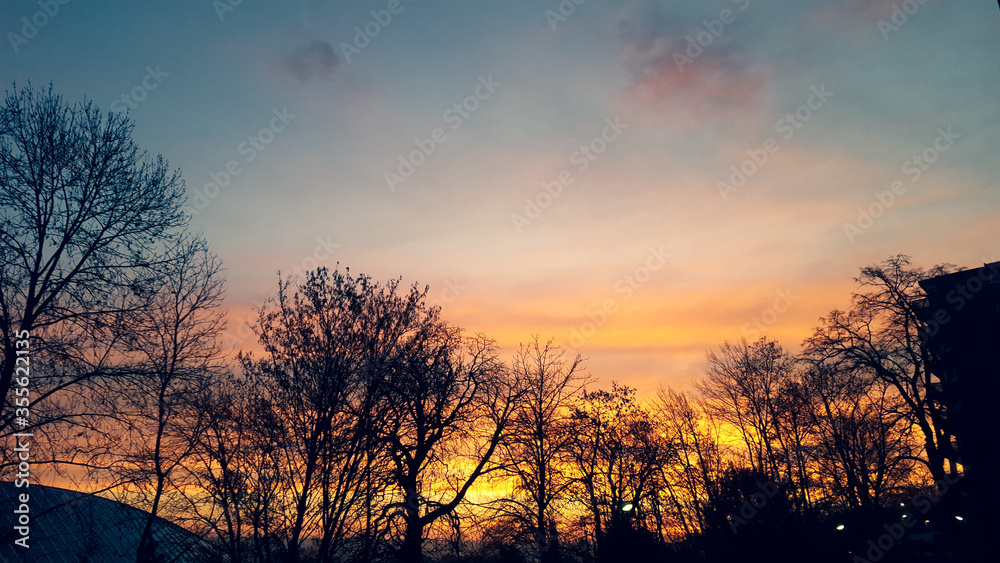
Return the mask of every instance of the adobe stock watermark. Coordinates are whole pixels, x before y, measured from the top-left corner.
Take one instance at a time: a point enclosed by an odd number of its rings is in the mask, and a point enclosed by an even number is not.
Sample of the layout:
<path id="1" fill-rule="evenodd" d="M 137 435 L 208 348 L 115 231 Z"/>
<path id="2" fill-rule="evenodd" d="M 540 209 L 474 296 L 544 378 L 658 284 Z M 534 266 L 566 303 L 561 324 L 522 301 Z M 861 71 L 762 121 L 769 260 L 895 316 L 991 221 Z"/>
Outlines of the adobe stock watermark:
<path id="1" fill-rule="evenodd" d="M 417 148 L 409 153 L 399 155 L 396 171 L 385 170 L 384 177 L 390 191 L 395 192 L 397 186 L 411 177 L 431 156 L 435 154 L 440 145 L 448 140 L 448 135 L 443 127 L 436 127 L 430 133 L 428 137 L 421 139 L 415 139 L 413 143 Z M 452 131 L 458 131 L 467 120 L 480 108 L 482 103 L 490 99 L 502 83 L 494 80 L 492 73 L 485 76 L 479 75 L 477 84 L 465 98 L 455 103 L 443 113 L 442 118 L 445 123 L 449 124 Z"/>
<path id="2" fill-rule="evenodd" d="M 8 360 L 14 363 L 14 372 L 11 382 L 11 391 L 15 391 L 15 398 L 10 402 L 14 405 L 12 423 L 22 431 L 13 434 L 16 446 L 12 448 L 17 460 L 14 487 L 25 491 L 18 494 L 15 501 L 19 505 L 13 510 L 14 522 L 13 530 L 18 537 L 12 543 L 25 549 L 30 549 L 30 539 L 32 514 L 30 496 L 30 487 L 32 468 L 31 448 L 33 432 L 25 432 L 32 424 L 34 417 L 32 413 L 32 399 L 31 380 L 32 356 L 31 335 L 28 330 L 20 330 L 10 336 L 14 337 L 11 345 L 16 352 Z"/>
<path id="3" fill-rule="evenodd" d="M 122 95 L 111 104 L 111 111 L 116 112 L 124 112 L 130 109 L 134 109 L 148 97 L 149 93 L 157 88 L 170 73 L 162 71 L 159 64 L 154 67 L 150 66 L 145 67 L 146 73 L 139 83 L 128 92 Z"/>
<path id="4" fill-rule="evenodd" d="M 587 0 L 561 0 L 555 10 L 550 9 L 545 11 L 545 16 L 552 30 L 556 30 L 558 24 L 566 22 L 569 17 L 576 13 L 577 7 L 584 4 Z"/>
<path id="5" fill-rule="evenodd" d="M 858 236 L 863 234 L 873 226 L 876 220 L 882 217 L 894 204 L 899 196 L 906 194 L 909 186 L 900 179 L 895 179 L 890 184 L 887 190 L 871 192 L 876 200 L 864 207 L 858 207 L 858 218 L 853 222 L 847 222 L 842 225 L 849 243 L 853 244 Z M 909 184 L 917 183 L 921 178 L 940 158 L 942 154 L 949 151 L 962 136 L 953 132 L 951 127 L 937 129 L 937 135 L 931 145 L 927 147 L 919 154 L 913 155 L 901 166 L 901 172 L 909 177 Z"/>
<path id="6" fill-rule="evenodd" d="M 635 292 L 652 278 L 653 273 L 662 269 L 667 260 L 672 255 L 664 251 L 662 244 L 658 248 L 650 246 L 645 262 L 618 280 L 613 285 L 614 294 L 622 296 L 618 298 L 609 298 L 604 300 L 598 308 L 587 311 L 586 316 L 588 320 L 570 331 L 569 347 L 579 349 L 596 333 L 598 329 L 606 324 L 609 318 L 619 311 L 619 302 L 624 303 L 631 299 Z"/>
<path id="7" fill-rule="evenodd" d="M 771 156 L 780 150 L 781 145 L 775 137 L 768 137 L 760 146 L 746 150 L 747 158 L 737 165 L 732 165 L 730 169 L 731 173 L 727 181 L 719 179 L 716 183 L 717 190 L 724 202 L 728 200 L 729 194 L 737 192 L 747 184 L 748 180 L 767 164 Z M 787 113 L 776 121 L 774 128 L 776 134 L 780 135 L 785 141 L 789 140 L 834 96 L 834 92 L 826 90 L 826 85 L 822 84 L 818 87 L 812 85 L 806 101 L 792 112 Z"/>
<path id="8" fill-rule="evenodd" d="M 352 57 L 360 55 L 365 48 L 369 46 L 374 39 L 379 36 L 384 29 L 388 27 L 393 20 L 393 16 L 398 15 L 403 11 L 404 6 L 401 0 L 389 0 L 385 8 L 370 11 L 371 19 L 364 24 L 354 27 L 355 34 L 351 43 L 342 40 L 339 46 L 342 56 L 349 65 L 352 61 Z"/>
<path id="9" fill-rule="evenodd" d="M 26 45 L 29 41 L 37 36 L 40 30 L 46 27 L 60 12 L 60 7 L 69 4 L 70 0 L 40 0 L 36 3 L 40 9 L 29 16 L 22 17 L 20 21 L 21 26 L 18 30 L 20 33 L 14 31 L 8 32 L 8 39 L 14 53 L 18 54 L 22 46 Z"/>
<path id="10" fill-rule="evenodd" d="M 431 306 L 439 308 L 443 310 L 446 306 L 455 302 L 461 295 L 467 291 L 468 286 L 462 285 L 457 277 L 444 280 L 444 288 L 437 292 L 436 296 L 427 303 Z"/>
<path id="11" fill-rule="evenodd" d="M 742 329 L 742 333 L 745 338 L 751 341 L 755 341 L 764 336 L 768 327 L 773 326 L 777 321 L 780 315 L 788 311 L 791 307 L 800 297 L 792 293 L 789 287 L 783 290 L 776 290 L 774 299 L 770 307 L 766 309 L 757 317 L 752 318 L 749 322 L 743 325 Z"/>
<path id="12" fill-rule="evenodd" d="M 737 15 L 732 9 L 726 8 L 720 11 L 717 18 L 709 20 L 703 20 L 702 24 L 705 30 L 686 37 L 687 45 L 683 51 L 673 51 L 672 57 L 679 71 L 684 73 L 684 67 L 691 64 L 722 35 L 728 25 L 735 23 Z M 750 5 L 750 0 L 730 0 L 736 5 L 740 11 L 745 11 Z"/>
<path id="13" fill-rule="evenodd" d="M 564 189 L 573 183 L 575 178 L 571 170 L 567 168 L 559 172 L 554 181 L 542 181 L 542 187 L 533 198 L 525 198 L 526 203 L 523 214 L 512 213 L 510 217 L 513 225 L 518 234 L 522 233 L 524 228 L 541 216 L 543 210 L 547 209 L 563 193 Z M 584 173 L 596 159 L 607 150 L 610 145 L 615 142 L 629 126 L 617 117 L 605 119 L 605 126 L 601 133 L 582 145 L 570 155 L 569 160 L 570 164 L 574 165 L 577 173 Z"/>
<path id="14" fill-rule="evenodd" d="M 218 17 L 220 22 L 224 22 L 225 16 L 227 13 L 234 12 L 236 8 L 242 4 L 245 0 L 213 0 L 212 6 Z"/>
<path id="15" fill-rule="evenodd" d="M 767 506 L 774 497 L 781 491 L 775 482 L 771 481 L 765 483 L 757 482 L 758 491 L 751 494 L 749 499 L 743 496 L 738 514 L 727 513 L 726 518 L 734 535 L 738 533 L 738 527 L 744 525 L 757 516 L 760 510 Z"/>
<path id="16" fill-rule="evenodd" d="M 888 20 L 882 19 L 878 20 L 877 26 L 885 41 L 888 41 L 891 33 L 895 33 L 909 21 L 910 16 L 915 15 L 922 5 L 926 4 L 928 0 L 904 0 L 900 5 L 892 4 L 893 10 Z"/>
<path id="17" fill-rule="evenodd" d="M 242 173 L 243 168 L 238 160 L 232 158 L 222 170 L 208 173 L 211 180 L 200 190 L 196 188 L 191 188 L 190 204 L 183 207 L 182 211 L 191 216 L 196 216 L 201 212 L 230 185 L 231 181 Z M 274 141 L 276 134 L 284 130 L 297 116 L 288 112 L 287 106 L 280 108 L 272 108 L 272 116 L 268 124 L 260 129 L 255 135 L 250 135 L 236 147 L 237 153 L 243 157 L 244 164 L 250 163 Z"/>
<path id="18" fill-rule="evenodd" d="M 331 259 L 333 255 L 333 251 L 340 248 L 341 244 L 331 240 L 331 235 L 327 235 L 326 240 L 321 237 L 316 238 L 317 244 L 314 248 L 312 254 L 305 257 L 297 264 L 292 267 L 288 276 L 283 276 L 281 281 L 285 281 L 297 278 L 302 280 L 307 272 L 316 270 L 320 264 Z M 224 343 L 227 348 L 235 348 L 242 344 L 246 339 L 255 335 L 250 327 L 257 319 L 260 308 L 269 300 L 276 299 L 278 295 L 278 289 L 276 288 L 262 301 L 254 301 L 246 317 L 237 319 L 241 322 L 235 324 L 235 335 L 230 331 L 224 332 L 223 337 Z"/>

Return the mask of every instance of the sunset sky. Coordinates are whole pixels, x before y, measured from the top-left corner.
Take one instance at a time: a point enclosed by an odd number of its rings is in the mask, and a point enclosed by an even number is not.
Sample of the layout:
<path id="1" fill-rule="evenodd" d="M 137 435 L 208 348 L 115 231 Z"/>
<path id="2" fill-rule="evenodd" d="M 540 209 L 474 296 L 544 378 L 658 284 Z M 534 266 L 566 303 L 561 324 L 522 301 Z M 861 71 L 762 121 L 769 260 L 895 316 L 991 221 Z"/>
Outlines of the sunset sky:
<path id="1" fill-rule="evenodd" d="M 195 230 L 202 230 L 228 268 L 227 301 L 234 333 L 276 285 L 276 273 L 340 264 L 353 272 L 431 285 L 430 297 L 456 325 L 492 335 L 509 353 L 535 333 L 587 356 L 590 370 L 604 385 L 615 379 L 649 393 L 659 384 L 685 387 L 705 369 L 705 351 L 729 340 L 766 334 L 794 351 L 828 310 L 847 305 L 858 268 L 902 252 L 924 267 L 944 262 L 967 268 L 1000 259 L 1000 158 L 1000 11 L 994 1 L 591 0 L 478 2 L 453 0 L 108 2 L 16 1 L 0 5 L 3 86 L 52 83 L 68 102 L 89 99 L 106 111 L 130 111 L 136 143 L 183 171 Z M 227 340 L 249 349 L 253 338 Z"/>

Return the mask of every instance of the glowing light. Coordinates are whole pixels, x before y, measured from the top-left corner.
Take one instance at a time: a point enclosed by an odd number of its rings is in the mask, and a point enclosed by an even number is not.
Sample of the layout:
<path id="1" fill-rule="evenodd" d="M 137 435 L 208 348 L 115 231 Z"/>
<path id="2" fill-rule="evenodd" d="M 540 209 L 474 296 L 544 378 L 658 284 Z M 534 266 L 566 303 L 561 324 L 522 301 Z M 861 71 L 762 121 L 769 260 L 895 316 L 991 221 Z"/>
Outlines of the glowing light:
<path id="1" fill-rule="evenodd" d="M 622 505 L 621 510 L 626 513 L 631 511 L 635 508 L 634 507 L 633 503 L 629 502 L 627 502 Z"/>
<path id="2" fill-rule="evenodd" d="M 845 525 L 844 524 L 840 524 L 836 526 L 836 530 L 841 531 L 845 529 Z"/>
<path id="3" fill-rule="evenodd" d="M 956 514 L 955 519 L 959 521 L 964 521 L 964 518 L 962 516 L 957 515 Z"/>

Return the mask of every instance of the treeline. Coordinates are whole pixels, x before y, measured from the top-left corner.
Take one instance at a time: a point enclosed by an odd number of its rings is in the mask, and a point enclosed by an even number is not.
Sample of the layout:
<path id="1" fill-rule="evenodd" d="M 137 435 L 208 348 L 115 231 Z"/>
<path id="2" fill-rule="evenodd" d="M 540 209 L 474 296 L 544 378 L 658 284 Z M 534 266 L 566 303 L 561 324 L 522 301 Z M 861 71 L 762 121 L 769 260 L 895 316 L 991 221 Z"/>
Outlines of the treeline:
<path id="1" fill-rule="evenodd" d="M 770 340 L 726 342 L 708 353 L 708 369 L 692 393 L 666 389 L 644 399 L 626 386 L 598 387 L 579 356 L 570 357 L 552 341 L 532 337 L 507 359 L 488 336 L 461 331 L 426 302 L 427 289 L 320 268 L 300 280 L 278 280 L 278 293 L 260 309 L 254 328 L 260 348 L 231 357 L 222 347 L 224 270 L 204 239 L 188 231 L 181 179 L 159 158 L 150 158 L 133 145 L 127 117 L 101 114 L 90 104 L 65 105 L 55 93 L 26 89 L 8 94 L 1 111 L 0 330 L 4 339 L 0 388 L 6 397 L 0 423 L 4 435 L 33 432 L 32 477 L 98 491 L 149 512 L 136 561 L 159 561 L 153 518 L 164 517 L 203 536 L 205 557 L 234 563 L 376 561 L 722 561 L 732 559 L 839 561 L 871 556 L 870 540 L 883 560 L 906 556 L 911 548 L 891 526 L 911 512 L 906 533 L 934 531 L 960 507 L 961 494 L 935 495 L 933 484 L 960 484 L 961 470 L 936 377 L 927 370 L 918 280 L 947 271 L 945 266 L 924 272 L 901 255 L 862 269 L 850 309 L 826 315 L 796 356 Z M 28 402 L 16 393 L 19 340 L 32 352 Z M 18 461 L 8 448 L 2 465 L 5 480 L 17 472 Z M 919 500 L 929 511 L 913 511 Z"/>

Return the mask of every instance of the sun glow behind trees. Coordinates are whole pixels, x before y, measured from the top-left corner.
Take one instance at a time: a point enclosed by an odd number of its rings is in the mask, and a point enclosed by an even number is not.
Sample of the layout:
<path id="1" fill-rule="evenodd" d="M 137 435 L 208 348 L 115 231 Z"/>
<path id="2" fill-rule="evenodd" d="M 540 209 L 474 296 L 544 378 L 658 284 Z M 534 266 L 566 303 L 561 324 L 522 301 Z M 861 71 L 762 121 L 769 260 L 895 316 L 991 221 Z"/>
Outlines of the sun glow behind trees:
<path id="1" fill-rule="evenodd" d="M 211 540 L 215 557 L 240 562 L 394 558 L 413 563 L 429 552 L 448 550 L 458 558 L 506 549 L 537 559 L 614 559 L 624 549 L 642 561 L 673 550 L 717 549 L 716 557 L 744 548 L 747 535 L 807 537 L 809 526 L 833 517 L 879 514 L 933 478 L 960 478 L 943 405 L 930 396 L 936 382 L 923 364 L 918 280 L 946 269 L 913 269 L 904 255 L 862 269 L 850 310 L 830 312 L 797 356 L 771 340 L 728 342 L 709 352 L 707 372 L 694 394 L 665 389 L 649 398 L 620 383 L 598 384 L 581 357 L 535 335 L 508 360 L 489 335 L 462 331 L 429 302 L 427 289 L 319 267 L 293 283 L 279 277 L 276 296 L 258 309 L 253 331 L 260 347 L 228 363 L 221 347 L 223 268 L 204 240 L 187 232 L 175 176 L 161 159 L 149 159 L 131 143 L 128 118 L 103 118 L 88 105 L 66 108 L 56 95 L 25 90 L 4 101 L 1 152 L 4 182 L 0 322 L 3 335 L 33 330 L 32 360 L 46 367 L 33 378 L 39 461 L 57 472 L 85 471 L 88 483 L 150 512 L 182 522 Z M 146 526 L 136 560 L 153 560 L 157 547 Z M 5 341 L 2 384 L 10 386 L 14 352 Z M 0 426 L 13 435 L 10 391 Z M 2 468 L 11 474 L 19 462 L 8 450 Z M 733 535 L 743 525 L 755 534 Z"/>

